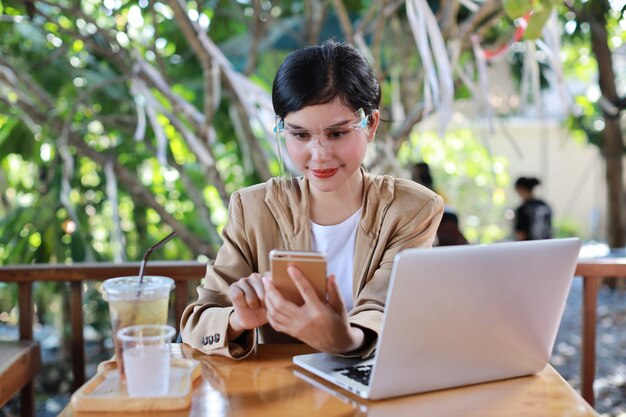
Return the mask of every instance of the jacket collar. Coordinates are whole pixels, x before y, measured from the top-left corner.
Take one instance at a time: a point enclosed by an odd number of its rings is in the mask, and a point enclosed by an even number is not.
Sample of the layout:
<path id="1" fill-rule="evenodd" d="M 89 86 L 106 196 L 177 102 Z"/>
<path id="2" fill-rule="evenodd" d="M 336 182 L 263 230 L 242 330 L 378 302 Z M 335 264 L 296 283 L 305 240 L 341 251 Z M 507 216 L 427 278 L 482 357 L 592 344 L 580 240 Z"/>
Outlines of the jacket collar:
<path id="1" fill-rule="evenodd" d="M 276 177 L 269 180 L 266 189 L 265 202 L 277 223 L 285 245 L 284 249 L 303 250 L 311 250 L 311 234 L 309 224 L 309 184 L 305 177 L 301 177 L 290 179 Z"/>
<path id="2" fill-rule="evenodd" d="M 363 170 L 364 176 L 364 192 L 362 206 L 361 218 L 356 238 L 355 247 L 353 269 L 353 299 L 356 299 L 357 295 L 366 284 L 366 278 L 369 274 L 368 268 L 377 268 L 377 265 L 372 265 L 372 258 L 379 238 L 385 215 L 389 206 L 394 198 L 394 188 L 395 182 L 392 177 L 377 175 L 370 175 Z"/>
<path id="3" fill-rule="evenodd" d="M 309 182 L 304 176 L 291 179 L 273 178 L 269 181 L 266 189 L 265 202 L 279 226 L 285 245 L 284 249 L 299 250 L 311 250 L 311 230 L 309 220 Z M 374 249 L 374 243 L 380 233 L 385 213 L 394 196 L 394 181 L 390 176 L 372 175 L 361 168 L 364 180 L 363 184 L 364 188 L 361 216 L 356 238 L 354 266 L 354 275 L 360 283 L 352 287 L 356 292 L 361 285 L 361 281 L 365 275 Z"/>

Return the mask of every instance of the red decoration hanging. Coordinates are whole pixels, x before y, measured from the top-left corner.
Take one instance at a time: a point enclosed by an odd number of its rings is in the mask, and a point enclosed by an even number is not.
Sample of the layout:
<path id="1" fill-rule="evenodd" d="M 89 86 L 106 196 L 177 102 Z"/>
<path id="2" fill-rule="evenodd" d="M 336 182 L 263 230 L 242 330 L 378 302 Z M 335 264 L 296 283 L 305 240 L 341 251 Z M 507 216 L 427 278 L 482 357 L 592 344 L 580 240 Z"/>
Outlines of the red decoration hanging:
<path id="1" fill-rule="evenodd" d="M 516 20 L 517 27 L 512 39 L 508 42 L 495 49 L 491 50 L 483 49 L 485 59 L 490 60 L 497 58 L 506 53 L 514 42 L 518 42 L 522 37 L 528 25 L 528 21 L 533 12 L 531 10 L 521 18 Z"/>

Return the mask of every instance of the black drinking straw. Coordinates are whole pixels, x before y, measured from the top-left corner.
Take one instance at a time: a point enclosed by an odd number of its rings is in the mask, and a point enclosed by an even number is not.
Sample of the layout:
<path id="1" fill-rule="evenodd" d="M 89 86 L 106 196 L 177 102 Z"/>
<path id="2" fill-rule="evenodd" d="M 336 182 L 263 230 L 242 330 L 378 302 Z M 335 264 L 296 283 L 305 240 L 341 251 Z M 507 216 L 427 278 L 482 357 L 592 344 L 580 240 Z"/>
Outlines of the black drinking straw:
<path id="1" fill-rule="evenodd" d="M 174 231 L 156 244 L 147 250 L 145 253 L 140 266 L 139 278 L 139 288 L 136 295 L 138 301 L 141 297 L 142 289 L 142 282 L 144 274 L 144 269 L 148 258 L 151 253 L 166 243 L 178 234 Z M 138 313 L 139 303 L 135 303 L 134 314 L 129 323 L 136 323 L 136 316 Z"/>
<path id="2" fill-rule="evenodd" d="M 174 231 L 156 244 L 150 248 L 146 251 L 142 260 L 139 273 L 139 283 L 141 287 L 144 274 L 144 269 L 148 258 L 151 253 L 155 250 L 162 246 L 178 234 Z"/>

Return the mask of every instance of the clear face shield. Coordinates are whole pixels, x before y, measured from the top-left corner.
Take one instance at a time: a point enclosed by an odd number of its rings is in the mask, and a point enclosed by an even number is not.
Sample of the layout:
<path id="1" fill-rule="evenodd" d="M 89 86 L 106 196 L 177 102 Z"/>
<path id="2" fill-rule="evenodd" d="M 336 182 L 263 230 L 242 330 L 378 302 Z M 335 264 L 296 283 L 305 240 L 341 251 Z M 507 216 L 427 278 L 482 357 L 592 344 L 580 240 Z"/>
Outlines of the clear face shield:
<path id="1" fill-rule="evenodd" d="M 285 160 L 285 155 L 287 144 L 303 148 L 308 148 L 311 152 L 318 150 L 332 151 L 336 147 L 352 139 L 354 135 L 358 135 L 363 131 L 367 132 L 370 115 L 365 115 L 365 111 L 361 108 L 354 113 L 354 120 L 345 123 L 329 126 L 316 130 L 297 128 L 285 122 L 285 120 L 277 116 L 274 131 L 276 135 L 280 171 L 280 175 L 287 178 L 291 178 L 291 169 L 287 169 L 288 167 Z"/>

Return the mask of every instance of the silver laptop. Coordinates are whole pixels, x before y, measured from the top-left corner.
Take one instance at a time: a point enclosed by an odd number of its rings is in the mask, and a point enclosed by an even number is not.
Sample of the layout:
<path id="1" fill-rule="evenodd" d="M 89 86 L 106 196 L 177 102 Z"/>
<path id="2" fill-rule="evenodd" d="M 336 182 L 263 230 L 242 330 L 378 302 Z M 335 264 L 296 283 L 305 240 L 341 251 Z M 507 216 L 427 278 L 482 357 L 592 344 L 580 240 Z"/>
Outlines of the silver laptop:
<path id="1" fill-rule="evenodd" d="M 366 360 L 346 359 L 323 353 L 294 356 L 295 364 L 361 397 L 373 400 L 509 378 L 537 373 L 548 363 L 571 283 L 580 247 L 579 238 L 547 240 L 404 250 L 398 254 L 394 262 L 386 303 L 386 310 L 374 358 Z"/>

